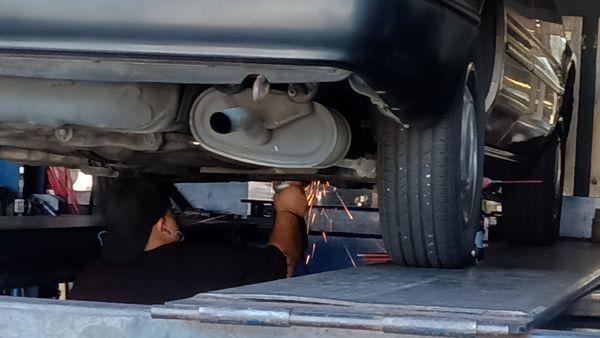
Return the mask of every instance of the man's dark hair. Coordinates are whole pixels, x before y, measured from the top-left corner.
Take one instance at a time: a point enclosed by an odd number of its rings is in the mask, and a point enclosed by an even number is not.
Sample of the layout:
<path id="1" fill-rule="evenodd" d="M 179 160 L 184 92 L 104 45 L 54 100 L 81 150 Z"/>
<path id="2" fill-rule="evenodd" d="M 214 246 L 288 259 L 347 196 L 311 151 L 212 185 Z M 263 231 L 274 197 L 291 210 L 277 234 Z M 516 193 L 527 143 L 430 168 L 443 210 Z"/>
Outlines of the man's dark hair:
<path id="1" fill-rule="evenodd" d="M 154 224 L 169 211 L 170 201 L 167 190 L 154 179 L 150 178 L 126 178 L 113 182 L 102 197 L 100 206 L 105 226 L 107 227 L 107 232 L 104 238 L 103 257 L 108 260 L 115 261 L 124 261 L 133 259 L 143 252 Z"/>

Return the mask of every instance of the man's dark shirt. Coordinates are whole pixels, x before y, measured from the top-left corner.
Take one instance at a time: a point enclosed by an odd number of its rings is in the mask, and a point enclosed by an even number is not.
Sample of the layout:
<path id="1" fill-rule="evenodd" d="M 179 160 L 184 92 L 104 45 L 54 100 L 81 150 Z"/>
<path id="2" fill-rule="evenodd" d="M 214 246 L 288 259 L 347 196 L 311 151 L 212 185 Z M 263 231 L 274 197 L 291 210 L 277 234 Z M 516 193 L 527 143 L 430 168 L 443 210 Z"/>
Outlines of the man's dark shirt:
<path id="1" fill-rule="evenodd" d="M 89 263 L 81 272 L 75 282 L 70 299 L 126 303 L 149 304 L 158 304 L 172 300 L 186 298 L 202 292 L 285 278 L 287 268 L 285 256 L 279 249 L 271 245 L 260 248 L 248 248 L 242 249 L 229 246 L 187 242 L 179 242 L 160 247 L 143 253 L 134 260 L 123 262 L 112 262 L 104 260 L 97 260 Z"/>

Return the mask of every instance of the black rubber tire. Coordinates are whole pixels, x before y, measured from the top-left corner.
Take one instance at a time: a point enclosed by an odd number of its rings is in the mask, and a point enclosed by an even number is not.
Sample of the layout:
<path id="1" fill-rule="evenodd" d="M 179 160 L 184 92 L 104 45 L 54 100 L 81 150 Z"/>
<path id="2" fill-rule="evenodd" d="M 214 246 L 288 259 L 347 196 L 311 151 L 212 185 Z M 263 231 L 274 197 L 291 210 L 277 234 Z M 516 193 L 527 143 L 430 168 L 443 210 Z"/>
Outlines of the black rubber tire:
<path id="1" fill-rule="evenodd" d="M 551 245 L 559 236 L 565 161 L 564 156 L 564 146 L 556 132 L 550 138 L 537 159 L 526 178 L 543 180 L 543 184 L 533 185 L 508 185 L 503 188 L 502 199 L 503 208 L 502 231 L 506 240 L 511 243 L 533 245 Z"/>
<path id="2" fill-rule="evenodd" d="M 471 253 L 474 247 L 475 230 L 479 225 L 481 187 L 483 166 L 484 125 L 482 119 L 483 104 L 482 99 L 475 95 L 475 81 L 469 81 L 469 86 L 461 85 L 454 101 L 441 120 L 431 127 L 420 130 L 412 128 L 406 129 L 387 118 L 381 117 L 379 127 L 378 156 L 378 179 L 380 218 L 384 241 L 394 263 L 405 266 L 443 268 L 458 268 L 463 267 L 473 261 Z M 475 180 L 475 195 L 478 200 L 471 212 L 469 225 L 464 223 L 461 210 L 459 165 L 460 151 L 461 117 L 464 89 L 473 95 L 477 133 L 478 161 L 477 171 L 478 176 Z"/>

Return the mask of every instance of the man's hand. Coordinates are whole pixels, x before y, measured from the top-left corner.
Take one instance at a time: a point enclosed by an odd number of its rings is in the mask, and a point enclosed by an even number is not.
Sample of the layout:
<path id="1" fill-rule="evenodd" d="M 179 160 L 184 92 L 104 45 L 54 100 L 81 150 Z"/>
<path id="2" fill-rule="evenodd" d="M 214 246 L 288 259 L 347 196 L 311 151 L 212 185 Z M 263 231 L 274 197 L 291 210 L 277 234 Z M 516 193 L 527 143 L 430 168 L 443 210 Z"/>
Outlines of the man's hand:
<path id="1" fill-rule="evenodd" d="M 302 243 L 300 231 L 300 222 L 299 218 L 303 218 L 308 208 L 308 206 L 303 188 L 298 184 L 295 183 L 274 196 L 275 219 L 275 223 L 271 238 L 270 243 L 278 248 L 286 257 L 287 269 L 287 277 L 290 277 L 293 273 L 297 262 L 300 258 L 302 254 Z"/>
<path id="2" fill-rule="evenodd" d="M 296 182 L 291 185 L 279 193 L 274 196 L 274 207 L 277 212 L 289 212 L 299 217 L 304 217 L 308 209 L 308 205 L 304 191 L 304 190 L 300 184 Z"/>

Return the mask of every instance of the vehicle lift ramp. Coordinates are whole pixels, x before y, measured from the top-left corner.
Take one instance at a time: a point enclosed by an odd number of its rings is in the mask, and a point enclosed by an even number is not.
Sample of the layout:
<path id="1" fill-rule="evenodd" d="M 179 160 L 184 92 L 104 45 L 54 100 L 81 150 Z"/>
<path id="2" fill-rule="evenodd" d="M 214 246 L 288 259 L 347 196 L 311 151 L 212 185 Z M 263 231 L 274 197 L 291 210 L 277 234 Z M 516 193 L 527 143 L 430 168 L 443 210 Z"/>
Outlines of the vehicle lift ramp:
<path id="1" fill-rule="evenodd" d="M 496 245 L 486 253 L 486 260 L 477 266 L 460 270 L 445 270 L 406 268 L 386 264 L 344 269 L 201 294 L 191 298 L 156 306 L 144 306 L 0 297 L 0 337 L 130 337 L 177 337 L 182 336 L 205 337 L 311 337 L 321 335 L 339 337 L 427 336 L 431 335 L 454 336 L 504 335 L 508 334 L 561 337 L 561 332 L 535 330 L 568 308 L 571 303 L 597 286 L 600 281 L 600 245 L 586 242 L 563 241 L 551 247 L 516 247 Z M 574 336 L 570 330 L 565 336 Z"/>
<path id="2" fill-rule="evenodd" d="M 563 242 L 551 247 L 498 247 L 490 251 L 485 261 L 478 266 L 462 270 L 450 270 L 403 268 L 391 265 L 371 266 L 339 270 L 208 293 L 152 309 L 152 316 L 158 318 L 182 318 L 207 322 L 261 325 L 286 327 L 291 326 L 355 329 L 392 333 L 453 336 L 490 334 L 497 335 L 525 333 L 555 317 L 571 303 L 600 283 L 600 245 L 580 242 Z"/>

